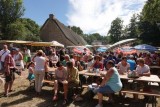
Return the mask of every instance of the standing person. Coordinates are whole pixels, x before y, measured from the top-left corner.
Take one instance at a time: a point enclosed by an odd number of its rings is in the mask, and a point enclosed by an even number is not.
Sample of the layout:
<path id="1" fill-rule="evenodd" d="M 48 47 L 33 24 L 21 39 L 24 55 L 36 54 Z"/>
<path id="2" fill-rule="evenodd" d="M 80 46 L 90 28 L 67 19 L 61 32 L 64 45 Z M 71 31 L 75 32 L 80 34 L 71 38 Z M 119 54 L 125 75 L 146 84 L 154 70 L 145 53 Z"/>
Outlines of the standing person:
<path id="1" fill-rule="evenodd" d="M 65 53 L 65 49 L 63 47 L 59 52 L 60 61 L 63 61 L 64 59 Z"/>
<path id="2" fill-rule="evenodd" d="M 3 50 L 0 51 L 0 55 L 1 67 L 2 72 L 4 72 L 3 69 L 4 71 L 4 67 L 5 57 L 11 52 L 8 50 L 8 46 L 7 45 L 3 45 Z"/>
<path id="3" fill-rule="evenodd" d="M 39 93 L 40 95 L 42 83 L 45 75 L 45 67 L 47 64 L 46 58 L 43 56 L 43 51 L 41 50 L 40 49 L 34 57 L 33 60 L 35 63 L 35 73 L 34 71 L 35 77 L 35 89 L 38 95 Z"/>
<path id="4" fill-rule="evenodd" d="M 31 55 L 30 48 L 29 50 L 26 46 L 24 49 L 24 58 L 26 63 L 26 67 L 29 65 L 27 64 L 31 62 Z"/>
<path id="5" fill-rule="evenodd" d="M 27 68 L 28 70 L 28 75 L 27 79 L 30 81 L 34 79 L 35 78 L 34 74 L 35 64 L 34 62 L 30 62 Z"/>
<path id="6" fill-rule="evenodd" d="M 20 48 L 16 48 L 16 51 L 13 57 L 15 61 L 15 64 L 18 70 L 19 75 L 21 75 L 23 69 L 24 69 L 23 56 L 19 49 Z"/>
<path id="7" fill-rule="evenodd" d="M 55 52 L 52 52 L 51 56 L 50 54 L 49 57 L 49 66 L 51 67 L 55 66 L 53 67 L 56 67 L 56 63 L 57 63 L 59 59 Z"/>
<path id="8" fill-rule="evenodd" d="M 12 49 L 11 52 L 11 54 L 8 54 L 5 58 L 4 63 L 5 75 L 5 79 L 4 92 L 5 90 L 4 96 L 7 97 L 9 92 L 13 91 L 12 90 L 12 86 L 15 79 L 14 70 L 15 72 L 15 63 L 13 57 L 15 53 L 15 49 Z"/>

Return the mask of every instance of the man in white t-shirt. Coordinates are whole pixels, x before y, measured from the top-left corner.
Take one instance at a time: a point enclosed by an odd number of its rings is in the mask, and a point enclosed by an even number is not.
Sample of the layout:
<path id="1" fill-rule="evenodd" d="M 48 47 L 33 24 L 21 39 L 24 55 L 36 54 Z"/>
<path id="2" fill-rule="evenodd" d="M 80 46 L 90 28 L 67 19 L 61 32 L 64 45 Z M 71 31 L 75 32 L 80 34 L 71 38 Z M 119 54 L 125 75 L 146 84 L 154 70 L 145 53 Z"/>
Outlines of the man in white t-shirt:
<path id="1" fill-rule="evenodd" d="M 0 56 L 1 66 L 1 70 L 5 69 L 4 68 L 4 63 L 6 56 L 11 52 L 8 50 L 8 46 L 7 45 L 3 45 L 3 48 L 0 52 Z"/>
<path id="2" fill-rule="evenodd" d="M 130 71 L 130 65 L 127 61 L 127 57 L 122 57 L 121 63 L 120 61 L 117 66 L 117 67 L 119 74 L 123 74 L 122 75 Z"/>

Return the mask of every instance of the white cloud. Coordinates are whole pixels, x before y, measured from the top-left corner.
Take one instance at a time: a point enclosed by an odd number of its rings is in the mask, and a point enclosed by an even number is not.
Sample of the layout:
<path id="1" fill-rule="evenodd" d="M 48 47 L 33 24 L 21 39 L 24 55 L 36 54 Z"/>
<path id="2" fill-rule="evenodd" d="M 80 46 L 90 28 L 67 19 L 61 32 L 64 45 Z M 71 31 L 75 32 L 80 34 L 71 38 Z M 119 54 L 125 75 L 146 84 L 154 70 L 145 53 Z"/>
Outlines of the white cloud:
<path id="1" fill-rule="evenodd" d="M 135 13 L 140 12 L 146 0 L 69 0 L 69 9 L 67 14 L 66 14 L 68 19 L 67 22 L 67 24 L 73 26 L 73 25 L 76 26 L 80 27 L 84 32 L 85 33 L 99 33 L 105 36 L 110 28 L 111 21 L 112 22 L 115 18 L 119 17 L 124 21 L 124 25 L 126 25 L 128 24 L 130 19 L 134 12 Z"/>

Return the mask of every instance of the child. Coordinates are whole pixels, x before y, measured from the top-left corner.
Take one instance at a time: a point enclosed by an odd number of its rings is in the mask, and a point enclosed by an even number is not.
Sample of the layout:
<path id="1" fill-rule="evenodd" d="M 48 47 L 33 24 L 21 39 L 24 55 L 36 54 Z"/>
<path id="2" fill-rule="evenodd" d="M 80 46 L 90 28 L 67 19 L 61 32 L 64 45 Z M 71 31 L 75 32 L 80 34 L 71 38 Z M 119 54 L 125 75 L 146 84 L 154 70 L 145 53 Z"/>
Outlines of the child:
<path id="1" fill-rule="evenodd" d="M 34 62 L 30 62 L 27 68 L 29 73 L 27 79 L 30 81 L 34 79 L 35 78 L 34 73 L 34 69 L 35 63 Z"/>

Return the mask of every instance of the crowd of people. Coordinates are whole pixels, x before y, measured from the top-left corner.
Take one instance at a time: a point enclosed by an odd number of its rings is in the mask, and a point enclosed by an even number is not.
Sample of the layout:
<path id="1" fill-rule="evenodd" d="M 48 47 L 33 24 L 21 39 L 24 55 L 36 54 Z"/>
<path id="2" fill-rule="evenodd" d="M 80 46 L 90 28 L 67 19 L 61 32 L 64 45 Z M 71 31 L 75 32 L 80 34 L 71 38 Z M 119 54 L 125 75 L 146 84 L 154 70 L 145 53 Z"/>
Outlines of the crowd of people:
<path id="1" fill-rule="evenodd" d="M 8 49 L 7 45 L 4 45 L 2 50 L 0 52 L 1 68 L 1 72 L 5 74 L 4 96 L 8 96 L 8 93 L 12 91 L 12 87 L 15 77 L 15 72 L 20 75 L 25 68 L 25 66 L 28 70 L 28 75 L 27 79 L 31 81 L 31 80 L 35 79 L 35 90 L 38 96 L 41 92 L 42 84 L 46 74 L 48 66 L 50 67 L 54 67 L 55 69 L 54 92 L 53 101 L 58 100 L 58 94 L 59 87 L 63 87 L 64 93 L 64 100 L 63 104 L 66 104 L 68 101 L 68 91 L 70 87 L 78 86 L 80 84 L 85 84 L 87 80 L 90 83 L 95 82 L 98 86 L 97 91 L 99 102 L 96 107 L 102 107 L 102 98 L 104 93 L 114 93 L 120 91 L 125 83 L 126 82 L 121 81 L 119 75 L 129 74 L 133 72 L 141 76 L 147 76 L 151 74 L 149 65 L 156 65 L 160 66 L 160 58 L 159 54 L 154 52 L 150 53 L 141 53 L 137 54 L 137 53 L 130 55 L 123 55 L 123 53 L 118 54 L 115 52 L 108 52 L 98 53 L 87 52 L 85 48 L 81 54 L 73 53 L 67 53 L 64 47 L 57 51 L 55 48 L 50 47 L 37 51 L 35 55 L 31 57 L 31 53 L 29 49 L 25 48 L 23 52 L 18 48 L 14 48 Z M 99 77 L 95 76 L 91 78 L 90 77 L 86 78 L 85 75 L 79 75 L 79 71 L 87 70 L 92 72 L 103 71 L 107 71 L 106 75 L 103 74 Z M 109 100 L 113 100 L 111 96 Z"/>

